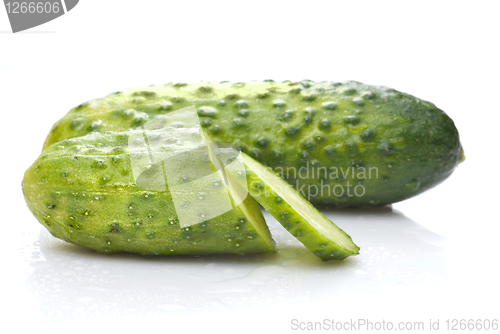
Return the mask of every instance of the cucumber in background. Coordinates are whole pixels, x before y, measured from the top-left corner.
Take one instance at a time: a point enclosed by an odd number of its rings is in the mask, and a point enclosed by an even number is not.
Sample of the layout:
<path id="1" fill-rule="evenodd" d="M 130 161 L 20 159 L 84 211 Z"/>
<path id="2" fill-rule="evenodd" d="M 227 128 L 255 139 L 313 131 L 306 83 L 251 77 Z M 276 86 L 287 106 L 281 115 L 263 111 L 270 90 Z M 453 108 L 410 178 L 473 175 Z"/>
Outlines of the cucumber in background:
<path id="1" fill-rule="evenodd" d="M 464 159 L 458 132 L 452 120 L 441 110 L 431 103 L 390 88 L 366 85 L 358 82 L 314 82 L 306 80 L 299 82 L 274 82 L 270 81 L 239 83 L 226 82 L 216 83 L 204 82 L 193 84 L 170 84 L 125 90 L 77 106 L 54 125 L 45 142 L 44 148 L 65 139 L 82 136 L 92 132 L 119 131 L 136 128 L 148 121 L 178 109 L 194 105 L 197 109 L 204 129 L 215 142 L 235 144 L 254 159 L 271 168 L 314 204 L 323 204 L 345 207 L 386 205 L 412 197 L 438 184 L 447 178 L 458 164 Z"/>

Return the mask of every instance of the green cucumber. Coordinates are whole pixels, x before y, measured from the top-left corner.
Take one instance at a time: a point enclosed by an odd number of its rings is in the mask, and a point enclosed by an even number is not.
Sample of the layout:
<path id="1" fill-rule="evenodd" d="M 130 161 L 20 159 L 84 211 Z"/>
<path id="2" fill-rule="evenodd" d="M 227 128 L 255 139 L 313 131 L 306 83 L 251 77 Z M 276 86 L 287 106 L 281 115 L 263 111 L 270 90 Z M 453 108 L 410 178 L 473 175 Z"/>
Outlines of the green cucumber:
<path id="1" fill-rule="evenodd" d="M 247 155 L 242 153 L 243 160 L 248 168 L 247 172 L 248 188 L 250 195 L 270 213 L 296 238 L 314 254 L 323 260 L 340 260 L 359 253 L 359 247 L 353 243 L 351 237 L 329 220 L 291 186 L 278 176 L 269 168 L 264 166 Z"/>
<path id="2" fill-rule="evenodd" d="M 132 147 L 130 139 L 143 137 L 143 129 L 121 132 L 95 133 L 80 137 L 61 141 L 47 148 L 26 172 L 23 181 L 23 192 L 29 208 L 38 220 L 56 237 L 71 243 L 93 249 L 103 253 L 130 252 L 146 255 L 205 254 L 233 253 L 238 254 L 269 252 L 275 250 L 273 241 L 258 204 L 249 196 L 240 204 L 219 216 L 185 227 L 181 226 L 173 200 L 174 196 L 181 199 L 196 217 L 203 217 L 212 207 L 205 197 L 215 196 L 227 190 L 218 173 L 212 173 L 194 181 L 210 190 L 207 195 L 183 191 L 181 187 L 169 188 L 171 184 L 146 182 L 148 178 L 140 174 L 136 183 L 132 166 L 150 153 L 147 147 Z M 179 183 L 184 182 L 185 169 L 197 170 L 205 168 L 210 162 L 202 148 L 181 144 L 176 148 L 190 153 L 196 159 L 179 174 Z M 160 132 L 148 137 L 150 146 L 153 138 L 171 141 L 171 133 Z M 144 173 L 156 175 L 154 171 L 159 165 L 152 164 Z M 141 179 L 146 188 L 156 188 L 156 190 L 146 190 L 137 186 Z M 149 180 L 159 181 L 150 176 Z M 173 161 L 182 161 L 176 157 Z"/>
<path id="3" fill-rule="evenodd" d="M 433 104 L 392 89 L 355 82 L 336 83 L 330 82 L 306 82 L 276 82 L 220 83 L 172 84 L 127 90 L 79 105 L 56 123 L 47 137 L 44 148 L 65 139 L 82 136 L 91 132 L 120 131 L 138 127 L 150 120 L 167 115 L 172 111 L 189 106 L 196 106 L 203 127 L 217 143 L 232 143 L 261 163 L 270 167 L 314 204 L 323 204 L 339 206 L 376 206 L 397 202 L 416 195 L 438 184 L 448 177 L 463 158 L 458 132 L 452 120 Z M 182 116 L 177 123 L 182 126 Z"/>

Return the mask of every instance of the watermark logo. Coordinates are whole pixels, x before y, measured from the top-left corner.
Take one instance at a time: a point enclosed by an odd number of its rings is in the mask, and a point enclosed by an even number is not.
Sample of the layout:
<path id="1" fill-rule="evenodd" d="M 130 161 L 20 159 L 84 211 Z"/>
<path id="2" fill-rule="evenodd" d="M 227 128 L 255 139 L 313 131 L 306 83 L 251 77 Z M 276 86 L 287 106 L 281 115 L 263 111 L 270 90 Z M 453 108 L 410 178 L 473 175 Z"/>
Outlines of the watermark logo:
<path id="1" fill-rule="evenodd" d="M 4 0 L 4 3 L 13 33 L 29 29 L 38 26 L 61 16 L 68 12 L 76 6 L 79 0 L 45 0 L 23 1 Z"/>
<path id="2" fill-rule="evenodd" d="M 379 179 L 379 172 L 377 167 L 367 167 L 354 164 L 351 166 L 342 166 L 316 167 L 308 162 L 305 165 L 298 168 L 292 166 L 286 167 L 277 167 L 273 169 L 277 175 L 291 183 L 298 192 L 310 202 L 312 198 L 319 197 L 335 197 L 339 198 L 354 197 L 363 197 L 366 193 L 366 187 L 362 184 L 364 180 L 370 180 Z"/>

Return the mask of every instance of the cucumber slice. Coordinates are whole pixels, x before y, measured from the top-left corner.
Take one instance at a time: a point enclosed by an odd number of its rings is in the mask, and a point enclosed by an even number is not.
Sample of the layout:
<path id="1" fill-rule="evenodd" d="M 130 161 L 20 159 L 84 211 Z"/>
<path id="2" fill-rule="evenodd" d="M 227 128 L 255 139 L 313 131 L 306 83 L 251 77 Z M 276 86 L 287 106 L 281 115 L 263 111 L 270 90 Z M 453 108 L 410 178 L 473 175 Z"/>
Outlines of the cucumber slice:
<path id="1" fill-rule="evenodd" d="M 359 248 L 346 233 L 329 220 L 288 183 L 273 173 L 271 169 L 263 165 L 242 152 L 241 154 L 247 169 L 248 190 L 250 195 L 270 213 L 297 239 L 314 254 L 323 260 L 341 260 L 349 256 L 359 254 Z"/>

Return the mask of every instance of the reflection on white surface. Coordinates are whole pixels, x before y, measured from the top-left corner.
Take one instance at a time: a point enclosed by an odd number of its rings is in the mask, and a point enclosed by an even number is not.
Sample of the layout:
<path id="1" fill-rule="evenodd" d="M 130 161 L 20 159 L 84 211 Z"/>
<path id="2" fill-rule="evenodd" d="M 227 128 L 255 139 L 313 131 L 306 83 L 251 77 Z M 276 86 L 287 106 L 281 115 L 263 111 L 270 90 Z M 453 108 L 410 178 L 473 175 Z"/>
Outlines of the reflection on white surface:
<path id="1" fill-rule="evenodd" d="M 388 207 L 378 209 L 350 211 L 324 211 L 325 215 L 346 231 L 361 248 L 360 254 L 340 262 L 322 262 L 313 255 L 276 222 L 269 214 L 264 213 L 277 244 L 278 253 L 241 256 L 233 255 L 190 257 L 185 256 L 148 258 L 129 254 L 104 255 L 57 240 L 44 230 L 32 247 L 30 265 L 35 269 L 26 280 L 29 292 L 34 296 L 41 317 L 47 321 L 68 320 L 86 317 L 107 317 L 133 315 L 137 316 L 169 313 L 226 310 L 262 305 L 297 304 L 308 301 L 334 299 L 343 295 L 392 294 L 414 287 L 438 286 L 445 283 L 447 267 L 443 257 L 444 248 L 438 245 L 445 240 Z"/>

